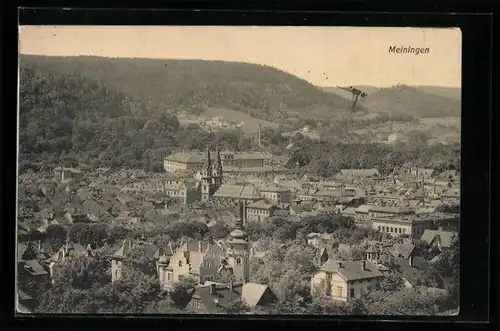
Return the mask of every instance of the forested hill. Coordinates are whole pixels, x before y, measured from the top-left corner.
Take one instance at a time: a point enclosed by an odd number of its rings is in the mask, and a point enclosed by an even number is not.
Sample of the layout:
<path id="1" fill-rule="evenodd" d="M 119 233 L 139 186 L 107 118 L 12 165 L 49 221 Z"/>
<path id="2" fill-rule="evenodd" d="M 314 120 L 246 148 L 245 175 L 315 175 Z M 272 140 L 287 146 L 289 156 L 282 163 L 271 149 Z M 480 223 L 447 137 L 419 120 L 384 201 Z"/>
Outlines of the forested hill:
<path id="1" fill-rule="evenodd" d="M 435 94 L 427 93 L 418 88 L 405 85 L 398 85 L 393 87 L 383 88 L 369 96 L 364 102 L 364 106 L 374 112 L 386 112 L 393 115 L 409 115 L 422 118 L 429 117 L 448 117 L 446 116 L 460 117 L 461 111 L 461 101 L 456 99 L 449 98 Z"/>
<path id="2" fill-rule="evenodd" d="M 67 72 L 25 63 L 20 70 L 19 163 L 21 173 L 28 169 L 49 171 L 58 166 L 71 166 L 83 169 L 101 166 L 117 168 L 142 168 L 149 171 L 162 171 L 164 157 L 177 149 L 202 150 L 207 145 L 217 145 L 236 150 L 247 150 L 255 147 L 255 141 L 236 130 L 225 130 L 208 133 L 196 125 L 181 126 L 177 117 L 163 110 L 151 102 L 136 101 L 127 93 L 116 91 L 108 85 L 86 77 L 77 72 Z M 399 146 L 392 146 L 383 144 L 364 146 L 353 146 L 331 142 L 314 142 L 304 137 L 298 139 L 295 149 L 290 152 L 294 160 L 302 167 L 312 169 L 326 176 L 339 168 L 375 167 L 388 172 L 390 168 L 402 162 L 412 162 L 424 166 L 459 166 L 460 147 L 441 146 L 431 149 L 417 143 Z M 283 153 L 289 141 L 276 130 L 268 129 L 262 131 L 262 141 L 265 148 L 275 148 L 277 153 Z"/>
<path id="3" fill-rule="evenodd" d="M 20 150 L 19 163 L 21 172 L 30 167 L 34 170 L 49 169 L 57 165 L 78 166 L 91 163 L 96 166 L 161 167 L 162 157 L 176 147 L 178 134 L 182 134 L 177 117 L 156 111 L 156 116 L 151 116 L 152 111 L 142 104 L 132 101 L 125 94 L 116 92 L 78 74 L 62 74 L 25 64 L 20 71 L 20 117 L 19 146 Z"/>
<path id="4" fill-rule="evenodd" d="M 325 92 L 302 79 L 274 68 L 257 64 L 195 60 L 164 60 L 144 59 L 106 58 L 90 56 L 66 57 L 51 57 L 28 55 L 21 55 L 21 67 L 31 65 L 65 74 L 77 72 L 106 86 L 129 95 L 137 100 L 150 102 L 161 108 L 179 110 L 191 107 L 222 107 L 237 110 L 243 110 L 259 118 L 283 123 L 287 119 L 295 117 L 327 120 L 349 109 L 350 102 L 342 97 Z"/>

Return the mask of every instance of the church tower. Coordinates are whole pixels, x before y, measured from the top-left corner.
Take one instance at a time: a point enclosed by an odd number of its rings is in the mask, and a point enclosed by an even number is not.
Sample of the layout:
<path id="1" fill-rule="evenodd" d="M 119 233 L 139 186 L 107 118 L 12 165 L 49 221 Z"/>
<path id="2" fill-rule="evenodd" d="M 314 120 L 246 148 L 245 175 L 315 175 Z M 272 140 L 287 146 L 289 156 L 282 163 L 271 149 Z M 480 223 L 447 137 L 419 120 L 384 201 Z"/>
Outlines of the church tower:
<path id="1" fill-rule="evenodd" d="M 213 185 L 214 183 L 216 189 L 220 187 L 222 185 L 223 171 L 222 160 L 221 162 L 220 151 L 218 147 L 216 149 L 216 153 L 217 157 L 215 165 L 213 168 Z"/>
<path id="2" fill-rule="evenodd" d="M 212 193 L 212 176 L 213 176 L 211 159 L 210 155 L 210 151 L 208 147 L 207 148 L 207 157 L 205 165 L 203 168 L 201 172 L 201 197 L 202 201 L 206 201 L 210 200 Z"/>
<path id="3" fill-rule="evenodd" d="M 245 210 L 245 206 L 242 201 L 240 204 L 240 218 L 237 222 L 236 227 L 230 234 L 228 245 L 229 246 L 228 253 L 228 263 L 232 266 L 234 276 L 236 281 L 240 281 L 249 282 L 249 260 L 250 256 L 249 251 L 249 242 L 247 233 L 243 229 L 243 222 Z"/>

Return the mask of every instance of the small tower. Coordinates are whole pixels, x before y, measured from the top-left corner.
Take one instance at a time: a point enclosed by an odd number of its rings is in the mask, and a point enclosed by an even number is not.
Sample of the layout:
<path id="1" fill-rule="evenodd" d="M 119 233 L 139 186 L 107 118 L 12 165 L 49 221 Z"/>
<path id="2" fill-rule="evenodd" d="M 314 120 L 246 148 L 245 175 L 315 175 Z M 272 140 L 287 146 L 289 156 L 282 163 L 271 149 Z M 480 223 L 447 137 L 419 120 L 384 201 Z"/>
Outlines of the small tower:
<path id="1" fill-rule="evenodd" d="M 367 260 L 374 264 L 378 264 L 378 263 L 380 259 L 380 253 L 378 249 L 373 245 L 369 247 L 366 252 L 366 260 Z"/>
<path id="2" fill-rule="evenodd" d="M 201 172 L 201 195 L 202 201 L 209 201 L 212 194 L 212 176 L 213 178 L 212 166 L 209 147 L 208 149 L 207 147 L 207 157 L 205 165 Z"/>
<path id="3" fill-rule="evenodd" d="M 249 244 L 248 237 L 247 233 L 243 230 L 244 208 L 243 203 L 240 203 L 240 217 L 237 222 L 236 227 L 230 234 L 228 245 L 229 246 L 228 255 L 228 262 L 232 267 L 234 276 L 236 281 L 242 281 L 247 282 L 249 279 Z"/>
<path id="4" fill-rule="evenodd" d="M 111 264 L 112 282 L 119 280 L 122 276 L 123 260 L 132 249 L 133 246 L 131 241 L 127 239 L 124 239 L 122 245 L 119 250 L 114 253 L 111 258 Z"/>

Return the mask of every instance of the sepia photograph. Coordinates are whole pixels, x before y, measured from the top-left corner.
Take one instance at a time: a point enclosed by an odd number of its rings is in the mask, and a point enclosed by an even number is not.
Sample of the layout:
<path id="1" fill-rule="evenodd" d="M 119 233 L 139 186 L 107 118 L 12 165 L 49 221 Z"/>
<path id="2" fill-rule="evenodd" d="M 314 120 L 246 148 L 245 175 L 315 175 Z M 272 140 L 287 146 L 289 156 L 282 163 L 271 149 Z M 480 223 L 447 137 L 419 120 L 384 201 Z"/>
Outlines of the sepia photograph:
<path id="1" fill-rule="evenodd" d="M 18 121 L 16 310 L 18 314 L 81 314 L 167 315 L 189 314 L 387 316 L 453 316 L 459 313 L 460 266 L 461 96 L 462 35 L 459 28 L 306 26 L 59 26 L 19 25 Z"/>

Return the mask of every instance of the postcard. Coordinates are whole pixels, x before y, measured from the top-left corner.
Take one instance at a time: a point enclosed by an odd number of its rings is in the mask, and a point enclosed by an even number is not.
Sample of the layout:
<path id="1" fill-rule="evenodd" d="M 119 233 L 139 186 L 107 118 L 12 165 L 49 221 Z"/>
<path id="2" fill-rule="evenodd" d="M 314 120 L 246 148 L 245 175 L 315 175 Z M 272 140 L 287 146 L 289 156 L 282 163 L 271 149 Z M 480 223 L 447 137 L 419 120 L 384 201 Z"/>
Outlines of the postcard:
<path id="1" fill-rule="evenodd" d="M 456 28 L 257 26 L 32 26 L 20 26 L 16 298 L 18 314 L 140 314 L 371 315 L 457 315 L 459 310 L 460 256 L 461 30 Z"/>

